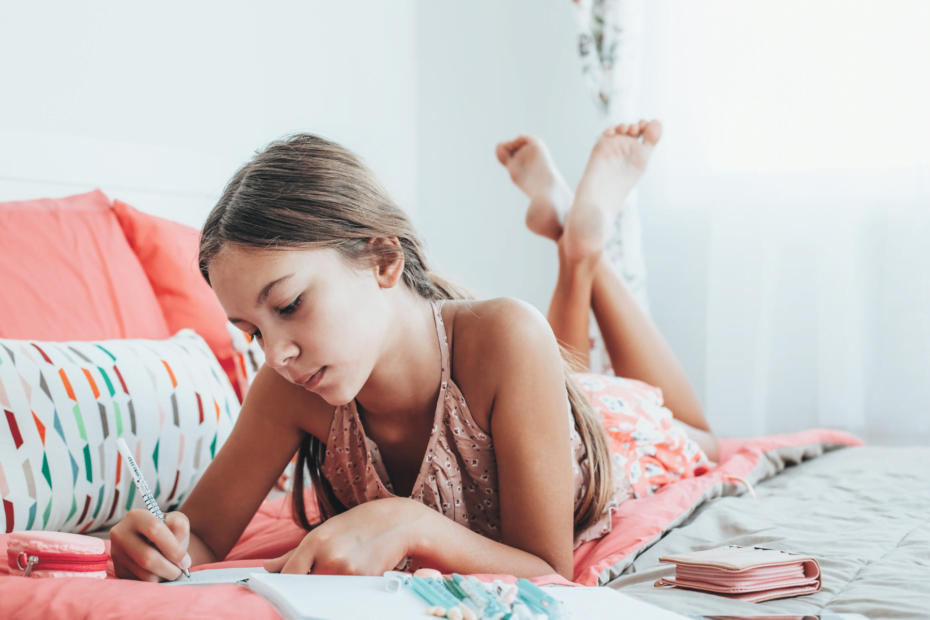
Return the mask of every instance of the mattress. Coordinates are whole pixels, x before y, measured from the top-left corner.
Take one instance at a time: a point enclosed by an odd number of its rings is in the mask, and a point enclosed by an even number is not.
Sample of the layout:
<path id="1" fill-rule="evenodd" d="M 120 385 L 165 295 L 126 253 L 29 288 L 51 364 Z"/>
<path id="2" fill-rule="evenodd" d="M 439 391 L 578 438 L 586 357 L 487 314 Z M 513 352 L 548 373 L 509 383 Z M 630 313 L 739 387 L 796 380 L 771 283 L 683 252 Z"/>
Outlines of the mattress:
<path id="1" fill-rule="evenodd" d="M 858 613 L 870 618 L 930 618 L 930 448 L 853 447 L 831 452 L 788 468 L 755 486 L 756 500 L 747 494 L 717 498 L 703 503 L 683 522 L 637 556 L 608 586 L 671 610 L 694 615 L 794 615 L 834 613 Z M 675 567 L 657 561 L 662 556 L 717 547 L 725 545 L 754 546 L 809 554 L 817 558 L 822 570 L 822 590 L 815 594 L 759 603 L 747 603 L 699 592 L 653 586 L 660 577 L 672 575 Z"/>
<path id="2" fill-rule="evenodd" d="M 871 617 L 927 617 L 928 599 L 914 583 L 930 582 L 927 522 L 930 485 L 925 474 L 930 464 L 930 447 L 900 450 L 855 447 L 862 442 L 840 432 L 817 429 L 788 435 L 721 442 L 721 464 L 705 475 L 671 484 L 655 495 L 623 503 L 614 516 L 612 532 L 576 549 L 574 584 L 555 574 L 534 579 L 538 585 L 552 584 L 614 587 L 652 603 L 687 613 L 808 613 L 822 610 L 859 612 Z M 87 579 L 25 579 L 13 575 L 0 563 L 0 618 L 60 618 L 115 617 L 193 619 L 213 616 L 272 620 L 280 617 L 264 599 L 243 587 L 227 585 L 172 589 L 170 597 L 162 585 L 109 578 L 89 584 Z M 658 567 L 659 555 L 719 546 L 723 544 L 751 544 L 809 553 L 821 560 L 825 588 L 815 595 L 752 605 L 700 593 L 654 588 L 652 583 L 670 569 Z M 229 556 L 211 567 L 261 566 L 261 558 L 275 558 L 298 545 L 305 533 L 293 521 L 285 497 L 264 503 Z M 756 486 L 758 500 L 748 498 L 745 481 Z M 5 551 L 7 535 L 0 535 L 0 553 Z M 498 577 L 512 582 L 512 576 L 479 576 L 487 579 Z"/>

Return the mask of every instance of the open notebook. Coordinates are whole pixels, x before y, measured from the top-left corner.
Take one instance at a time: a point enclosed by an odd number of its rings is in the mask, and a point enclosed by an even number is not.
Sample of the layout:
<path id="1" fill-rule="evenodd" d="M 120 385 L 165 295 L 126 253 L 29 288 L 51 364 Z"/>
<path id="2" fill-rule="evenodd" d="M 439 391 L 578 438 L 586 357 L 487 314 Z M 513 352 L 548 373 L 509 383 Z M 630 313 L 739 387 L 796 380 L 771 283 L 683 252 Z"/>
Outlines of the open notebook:
<path id="1" fill-rule="evenodd" d="M 247 585 L 250 575 L 255 574 L 268 574 L 263 568 L 254 566 L 237 568 L 217 569 L 193 570 L 190 573 L 190 578 L 182 577 L 175 581 L 171 582 L 163 582 L 163 585 L 171 586 L 184 585 L 201 585 L 232 584 L 239 583 L 242 585 Z"/>
<path id="2" fill-rule="evenodd" d="M 184 578 L 166 585 L 206 585 L 218 583 L 240 583 L 266 598 L 286 620 L 405 620 L 425 618 L 424 610 L 429 606 L 406 587 L 394 592 L 387 591 L 387 577 L 292 575 L 271 574 L 253 567 L 249 568 L 217 569 L 192 572 L 190 581 Z M 573 619 L 608 618 L 680 620 L 686 617 L 645 603 L 606 587 L 594 588 L 546 586 L 545 591 L 565 604 Z"/>

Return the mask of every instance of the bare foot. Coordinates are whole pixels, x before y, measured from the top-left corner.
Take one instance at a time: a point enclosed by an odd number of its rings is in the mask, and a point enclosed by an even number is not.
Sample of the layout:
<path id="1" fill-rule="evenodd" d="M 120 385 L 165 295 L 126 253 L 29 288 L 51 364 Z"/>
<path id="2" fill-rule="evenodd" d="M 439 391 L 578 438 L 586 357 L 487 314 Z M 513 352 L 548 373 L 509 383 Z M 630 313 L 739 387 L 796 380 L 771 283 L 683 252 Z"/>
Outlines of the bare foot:
<path id="1" fill-rule="evenodd" d="M 638 124 L 623 124 L 607 129 L 598 140 L 593 149 L 584 173 L 576 192 L 575 200 L 566 220 L 563 240 L 566 256 L 570 260 L 582 260 L 602 250 L 611 226 L 629 192 L 645 171 L 651 154 L 661 136 L 662 128 L 660 122 L 641 120 Z"/>
<path id="2" fill-rule="evenodd" d="M 497 158 L 508 170 L 513 181 L 531 199 L 526 216 L 526 225 L 532 232 L 557 241 L 562 233 L 562 219 L 559 215 L 566 213 L 571 206 L 573 198 L 571 191 L 556 167 L 544 144 L 540 139 L 530 136 L 520 136 L 513 140 L 498 144 L 496 150 Z"/>

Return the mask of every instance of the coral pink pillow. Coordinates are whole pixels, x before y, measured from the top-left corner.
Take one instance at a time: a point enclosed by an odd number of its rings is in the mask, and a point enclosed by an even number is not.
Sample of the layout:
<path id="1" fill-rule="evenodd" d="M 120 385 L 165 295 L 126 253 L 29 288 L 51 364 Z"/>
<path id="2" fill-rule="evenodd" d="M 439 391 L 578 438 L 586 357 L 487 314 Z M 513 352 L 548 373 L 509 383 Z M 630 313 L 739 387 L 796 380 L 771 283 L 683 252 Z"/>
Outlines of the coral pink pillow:
<path id="1" fill-rule="evenodd" d="M 114 200 L 113 208 L 129 243 L 144 268 L 171 333 L 187 328 L 192 329 L 206 341 L 235 387 L 239 387 L 235 370 L 233 345 L 226 327 L 227 317 L 212 289 L 203 278 L 198 268 L 199 231 L 188 226 L 141 212 L 119 200 Z"/>
<path id="2" fill-rule="evenodd" d="M 144 270 L 129 245 L 106 195 L 99 191 L 62 198 L 0 203 L 0 337 L 52 341 L 121 339 L 129 338 L 164 339 L 170 336 L 169 328 Z"/>

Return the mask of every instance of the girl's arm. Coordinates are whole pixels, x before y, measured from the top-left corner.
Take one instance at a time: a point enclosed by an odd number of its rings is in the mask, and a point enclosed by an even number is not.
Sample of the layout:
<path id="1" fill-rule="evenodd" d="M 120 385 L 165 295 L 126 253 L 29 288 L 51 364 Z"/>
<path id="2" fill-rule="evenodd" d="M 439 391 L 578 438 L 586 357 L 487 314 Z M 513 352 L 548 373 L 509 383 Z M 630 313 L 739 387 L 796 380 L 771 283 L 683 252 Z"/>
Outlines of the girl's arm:
<path id="1" fill-rule="evenodd" d="M 408 554 L 417 559 L 425 566 L 438 569 L 445 574 L 456 572 L 466 574 L 505 574 L 528 578 L 557 573 L 571 580 L 573 576 L 571 565 L 558 567 L 532 553 L 487 538 L 418 503 L 422 513 L 414 526 L 413 543 Z M 415 503 L 414 500 L 404 500 Z"/>
<path id="2" fill-rule="evenodd" d="M 405 556 L 412 556 L 422 566 L 440 569 L 444 572 L 512 574 L 523 577 L 533 577 L 558 572 L 550 563 L 534 554 L 493 541 L 459 524 L 420 502 L 408 498 L 393 497 L 365 502 L 324 522 L 306 535 L 299 546 L 278 558 L 264 562 L 266 571 L 293 574 L 367 575 L 376 576 L 394 568 Z M 571 577 L 571 566 L 566 576 Z"/>
<path id="3" fill-rule="evenodd" d="M 192 542 L 197 538 L 205 546 L 197 553 L 204 553 L 208 561 L 222 560 L 233 547 L 299 446 L 304 434 L 304 426 L 314 434 L 321 432 L 325 438 L 334 408 L 319 397 L 288 381 L 268 366 L 263 366 L 250 387 L 235 426 L 226 442 L 180 509 L 189 518 Z"/>
<path id="4" fill-rule="evenodd" d="M 453 368 L 456 382 L 465 394 L 477 423 L 491 432 L 497 465 L 501 518 L 501 546 L 487 541 L 480 543 L 463 533 L 455 538 L 463 542 L 461 561 L 478 561 L 475 552 L 479 549 L 495 559 L 486 568 L 496 567 L 495 573 L 525 574 L 550 568 L 568 579 L 572 578 L 573 523 L 574 505 L 573 459 L 570 441 L 570 419 L 561 354 L 548 322 L 535 308 L 521 301 L 505 298 L 482 302 L 469 311 L 459 312 L 454 319 Z M 428 545 L 428 554 L 441 556 L 440 545 Z M 447 526 L 443 534 L 454 536 Z M 480 413 L 491 412 L 485 420 Z"/>
<path id="5" fill-rule="evenodd" d="M 176 578 L 180 572 L 177 567 L 189 553 L 191 566 L 222 560 L 234 545 L 298 447 L 305 431 L 325 434 L 332 419 L 332 408 L 318 396 L 288 382 L 271 368 L 264 366 L 255 378 L 230 436 L 178 512 L 166 514 L 167 527 L 146 510 L 133 510 L 111 530 L 111 551 L 117 576 L 153 581 Z"/>

